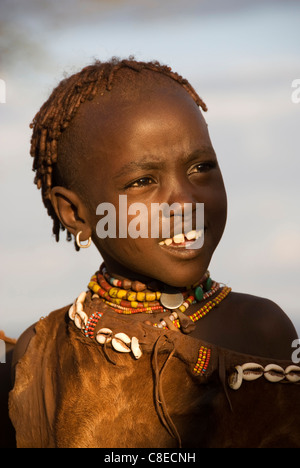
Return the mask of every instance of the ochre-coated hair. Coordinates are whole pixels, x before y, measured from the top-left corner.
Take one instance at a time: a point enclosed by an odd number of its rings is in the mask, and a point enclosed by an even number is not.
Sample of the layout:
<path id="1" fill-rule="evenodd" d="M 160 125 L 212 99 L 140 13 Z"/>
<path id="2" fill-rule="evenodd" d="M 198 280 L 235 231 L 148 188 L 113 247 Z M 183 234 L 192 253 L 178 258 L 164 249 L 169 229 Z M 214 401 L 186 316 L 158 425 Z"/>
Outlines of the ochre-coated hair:
<path id="1" fill-rule="evenodd" d="M 139 62 L 130 57 L 129 59 L 121 60 L 114 58 L 107 62 L 96 61 L 95 63 L 84 68 L 79 72 L 61 81 L 41 108 L 34 118 L 30 126 L 33 130 L 30 155 L 34 158 L 33 169 L 36 173 L 34 181 L 37 186 L 42 192 L 42 199 L 49 215 L 53 221 L 53 233 L 58 242 L 60 230 L 65 229 L 58 218 L 52 205 L 50 196 L 52 187 L 56 186 L 55 179 L 55 169 L 58 156 L 58 144 L 60 136 L 73 120 L 81 104 L 88 100 L 92 100 L 100 89 L 109 91 L 113 88 L 115 74 L 122 68 L 131 69 L 138 73 L 145 69 L 153 72 L 162 74 L 177 82 L 188 92 L 195 102 L 204 112 L 208 109 L 189 82 L 166 65 L 161 65 L 158 61 L 148 62 Z M 71 233 L 67 232 L 67 241 L 72 239 Z"/>

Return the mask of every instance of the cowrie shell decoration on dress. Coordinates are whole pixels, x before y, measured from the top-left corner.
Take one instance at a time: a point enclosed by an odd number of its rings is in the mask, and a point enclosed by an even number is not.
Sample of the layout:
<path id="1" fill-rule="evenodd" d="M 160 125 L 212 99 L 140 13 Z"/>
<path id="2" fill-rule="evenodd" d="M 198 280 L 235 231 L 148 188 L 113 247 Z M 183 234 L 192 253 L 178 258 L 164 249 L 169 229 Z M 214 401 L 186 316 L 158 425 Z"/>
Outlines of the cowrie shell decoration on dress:
<path id="1" fill-rule="evenodd" d="M 84 313 L 86 312 L 80 311 L 76 311 L 75 316 L 74 322 L 77 328 L 82 329 L 84 329 L 87 324 L 88 318 L 87 314 Z"/>
<path id="2" fill-rule="evenodd" d="M 135 358 L 138 359 L 142 356 L 142 351 L 140 347 L 138 339 L 136 337 L 132 337 L 131 344 L 131 350 Z"/>
<path id="3" fill-rule="evenodd" d="M 263 376 L 264 372 L 264 368 L 260 365 L 253 363 L 247 363 L 243 365 L 242 364 L 241 368 L 243 372 L 242 373 L 243 380 L 248 381 L 252 381 L 256 380 L 262 376 Z"/>
<path id="4" fill-rule="evenodd" d="M 87 315 L 83 310 L 83 304 L 85 300 L 86 296 L 86 292 L 82 292 L 78 297 L 74 303 L 70 308 L 68 314 L 70 319 L 75 323 L 76 327 L 80 329 L 84 329 L 86 325 L 88 320 L 88 316 Z"/>
<path id="5" fill-rule="evenodd" d="M 300 382 L 300 367 L 293 365 L 292 365 L 285 369 L 285 376 L 287 380 L 293 383 L 297 383 Z"/>
<path id="6" fill-rule="evenodd" d="M 112 340 L 112 347 L 117 351 L 123 353 L 131 352 L 130 343 L 131 345 L 131 340 L 126 334 L 122 333 L 117 333 Z"/>
<path id="7" fill-rule="evenodd" d="M 103 345 L 106 343 L 107 343 L 111 342 L 113 333 L 112 330 L 111 330 L 107 328 L 103 328 L 99 330 L 96 335 L 96 340 L 99 344 Z"/>
<path id="8" fill-rule="evenodd" d="M 285 379 L 285 372 L 283 368 L 275 364 L 269 364 L 264 370 L 264 375 L 266 379 L 270 382 L 277 383 Z"/>
<path id="9" fill-rule="evenodd" d="M 255 363 L 246 363 L 241 366 L 236 366 L 234 372 L 230 374 L 228 380 L 228 384 L 230 388 L 234 390 L 238 390 L 241 386 L 244 380 L 249 382 L 257 380 L 263 376 L 268 381 L 272 383 L 277 383 L 281 382 L 285 380 L 292 383 L 300 383 L 300 367 L 294 365 L 288 366 L 285 370 L 280 366 L 276 364 L 270 364 L 265 367 Z"/>
<path id="10" fill-rule="evenodd" d="M 229 386 L 234 390 L 238 390 L 241 386 L 243 381 L 243 371 L 241 367 L 242 366 L 236 366 L 235 369 L 236 372 L 232 373 L 229 377 L 228 382 Z"/>
<path id="11" fill-rule="evenodd" d="M 142 352 L 138 338 L 134 337 L 130 338 L 127 334 L 121 332 L 114 334 L 112 330 L 108 328 L 101 328 L 96 334 L 95 339 L 100 345 L 104 345 L 111 343 L 112 348 L 116 351 L 122 353 L 132 353 L 135 359 L 140 359 Z M 82 292 L 71 306 L 68 312 L 68 316 L 75 324 L 77 328 L 84 332 L 86 336 L 93 338 L 93 328 L 87 331 L 86 329 L 89 321 L 91 321 L 92 316 L 90 317 L 84 312 L 83 305 L 86 298 L 86 292 Z M 98 313 L 99 318 L 103 315 Z"/>

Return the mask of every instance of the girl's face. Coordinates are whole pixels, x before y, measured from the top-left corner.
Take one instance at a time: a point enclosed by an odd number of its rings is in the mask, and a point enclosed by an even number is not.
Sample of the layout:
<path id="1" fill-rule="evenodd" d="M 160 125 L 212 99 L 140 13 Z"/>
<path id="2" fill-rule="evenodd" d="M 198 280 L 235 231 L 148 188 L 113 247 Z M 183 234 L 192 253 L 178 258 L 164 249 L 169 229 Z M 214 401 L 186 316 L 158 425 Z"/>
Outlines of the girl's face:
<path id="1" fill-rule="evenodd" d="M 199 109 L 187 92 L 178 85 L 158 86 L 137 99 L 119 101 L 113 90 L 82 106 L 76 119 L 85 151 L 85 165 L 80 168 L 82 185 L 86 187 L 85 191 L 89 201 L 89 222 L 92 232 L 92 238 L 111 273 L 122 276 L 156 279 L 173 286 L 187 286 L 192 284 L 204 274 L 208 267 L 213 253 L 220 240 L 225 226 L 227 206 L 225 189 L 215 153 L 210 140 L 206 124 Z M 203 248 L 193 249 L 161 245 L 162 237 L 152 239 L 150 228 L 151 204 L 164 202 L 170 205 L 177 201 L 182 207 L 185 202 L 193 205 L 195 215 L 196 203 L 204 203 L 205 235 Z M 99 238 L 96 231 L 97 224 L 101 218 L 96 212 L 97 206 L 105 202 L 111 203 L 116 208 L 117 236 L 119 224 L 119 195 L 127 195 L 127 206 L 137 202 L 142 203 L 147 207 L 149 215 L 149 238 L 110 238 Z M 128 224 L 136 217 L 128 214 Z M 171 223 L 175 219 L 171 211 Z"/>

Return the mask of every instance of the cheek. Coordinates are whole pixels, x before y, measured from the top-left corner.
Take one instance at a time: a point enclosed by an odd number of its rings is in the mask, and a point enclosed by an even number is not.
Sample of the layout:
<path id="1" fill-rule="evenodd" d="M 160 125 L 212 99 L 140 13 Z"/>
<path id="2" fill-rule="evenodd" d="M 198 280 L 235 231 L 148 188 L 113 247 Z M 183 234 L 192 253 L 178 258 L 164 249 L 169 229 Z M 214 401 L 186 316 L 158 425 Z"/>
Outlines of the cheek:
<path id="1" fill-rule="evenodd" d="M 102 226 L 102 234 L 104 231 L 103 226 L 108 232 L 108 223 L 104 226 L 105 220 L 105 216 L 98 216 L 94 237 L 96 246 L 103 257 L 108 256 L 127 267 L 137 271 L 140 267 L 151 263 L 151 258 L 157 258 L 157 250 L 158 238 L 151 238 L 151 207 L 147 205 L 135 204 L 130 204 L 127 199 L 128 205 L 122 207 L 122 202 L 117 207 L 109 218 L 106 214 L 106 220 L 111 222 L 111 231 L 114 235 L 103 236 L 99 236 L 100 232 L 99 227 Z"/>
<path id="2" fill-rule="evenodd" d="M 104 260 L 109 264 L 111 259 L 113 259 L 115 263 L 119 264 L 128 269 L 147 276 L 156 277 L 156 267 L 159 262 L 159 258 L 157 258 L 157 248 L 155 248 L 151 239 L 142 239 L 140 238 L 136 239 L 126 238 L 124 239 L 103 239 L 98 245 L 98 249 Z"/>
<path id="3" fill-rule="evenodd" d="M 125 260 L 127 265 L 129 260 L 134 263 L 142 258 L 147 254 L 151 253 L 154 247 L 153 240 L 148 235 L 147 222 L 143 223 L 139 222 L 140 218 L 131 216 L 123 217 L 119 218 L 117 213 L 116 219 L 116 223 L 112 217 L 109 231 L 107 223 L 104 230 L 102 222 L 103 218 L 97 224 L 94 236 L 96 245 L 100 253 L 104 252 L 118 260 L 122 261 L 123 264 Z M 101 230 L 100 232 L 99 226 L 101 226 Z"/>
<path id="4" fill-rule="evenodd" d="M 221 184 L 209 193 L 205 204 L 205 222 L 207 223 L 207 227 L 214 233 L 216 237 L 220 238 L 224 230 L 226 224 L 227 214 L 227 198 L 225 189 L 223 184 Z"/>

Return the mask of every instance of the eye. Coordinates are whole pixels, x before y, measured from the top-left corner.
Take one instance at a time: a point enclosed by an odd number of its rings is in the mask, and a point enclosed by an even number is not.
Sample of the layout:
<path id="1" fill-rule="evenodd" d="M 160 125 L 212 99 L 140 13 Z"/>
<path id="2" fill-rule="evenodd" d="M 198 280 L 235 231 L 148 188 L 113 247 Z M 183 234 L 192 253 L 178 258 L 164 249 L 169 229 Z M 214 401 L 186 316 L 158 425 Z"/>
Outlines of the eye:
<path id="1" fill-rule="evenodd" d="M 154 183 L 154 180 L 150 177 L 143 177 L 127 185 L 126 188 L 137 187 L 144 187 L 150 185 Z"/>
<path id="2" fill-rule="evenodd" d="M 197 164 L 190 169 L 189 174 L 201 173 L 205 173 L 216 167 L 216 163 L 212 161 L 209 161 L 205 162 Z"/>

